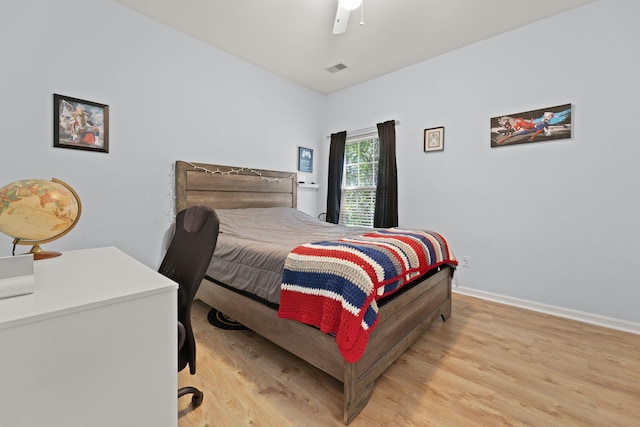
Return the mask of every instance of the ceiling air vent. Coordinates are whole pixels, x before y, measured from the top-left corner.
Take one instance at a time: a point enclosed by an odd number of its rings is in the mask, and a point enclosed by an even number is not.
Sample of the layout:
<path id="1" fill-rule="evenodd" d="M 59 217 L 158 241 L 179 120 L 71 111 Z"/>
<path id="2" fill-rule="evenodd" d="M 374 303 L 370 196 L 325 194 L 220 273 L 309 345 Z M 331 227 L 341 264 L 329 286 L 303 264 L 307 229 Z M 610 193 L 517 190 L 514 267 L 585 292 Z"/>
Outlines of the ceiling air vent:
<path id="1" fill-rule="evenodd" d="M 344 69 L 348 67 L 347 66 L 341 63 L 339 63 L 335 65 L 326 69 L 328 71 L 331 73 L 335 73 Z"/>

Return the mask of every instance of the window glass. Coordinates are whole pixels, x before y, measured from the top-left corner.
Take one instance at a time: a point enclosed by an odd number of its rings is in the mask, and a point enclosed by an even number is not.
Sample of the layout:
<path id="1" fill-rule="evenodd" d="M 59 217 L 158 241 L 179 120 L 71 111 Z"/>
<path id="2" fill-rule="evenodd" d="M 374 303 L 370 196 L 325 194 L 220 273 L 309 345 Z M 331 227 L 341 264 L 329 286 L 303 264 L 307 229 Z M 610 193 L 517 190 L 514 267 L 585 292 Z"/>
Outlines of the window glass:
<path id="1" fill-rule="evenodd" d="M 340 224 L 358 226 L 373 227 L 373 218 L 375 206 L 379 149 L 378 135 L 348 140 L 345 147 L 345 163 L 340 218 Z"/>

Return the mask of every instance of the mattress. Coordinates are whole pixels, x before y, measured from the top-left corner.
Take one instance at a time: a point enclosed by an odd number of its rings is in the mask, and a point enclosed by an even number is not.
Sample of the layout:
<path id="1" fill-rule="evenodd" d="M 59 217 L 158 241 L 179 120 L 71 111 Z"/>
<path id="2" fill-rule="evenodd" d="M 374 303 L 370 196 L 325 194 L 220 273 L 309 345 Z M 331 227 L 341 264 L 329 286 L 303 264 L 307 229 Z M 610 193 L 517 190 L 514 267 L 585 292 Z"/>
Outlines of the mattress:
<path id="1" fill-rule="evenodd" d="M 325 240 L 332 240 L 352 236 L 357 236 L 371 231 L 370 228 L 343 226 L 321 221 L 307 214 L 292 208 L 271 208 L 215 209 L 220 221 L 220 231 L 215 251 L 206 275 L 211 278 L 239 290 L 253 294 L 262 299 L 274 304 L 280 304 L 280 290 L 285 260 L 292 250 L 303 244 Z"/>

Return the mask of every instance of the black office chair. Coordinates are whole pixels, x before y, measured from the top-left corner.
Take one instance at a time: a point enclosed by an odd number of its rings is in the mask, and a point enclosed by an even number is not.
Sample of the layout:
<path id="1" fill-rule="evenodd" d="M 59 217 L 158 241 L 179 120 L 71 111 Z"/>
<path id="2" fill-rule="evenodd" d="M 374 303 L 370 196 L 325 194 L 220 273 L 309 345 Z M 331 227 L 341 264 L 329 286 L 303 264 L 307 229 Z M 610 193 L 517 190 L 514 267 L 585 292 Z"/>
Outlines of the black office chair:
<path id="1" fill-rule="evenodd" d="M 214 210 L 203 205 L 196 205 L 181 211 L 176 215 L 175 231 L 168 249 L 158 271 L 179 284 L 178 295 L 178 371 L 183 370 L 188 363 L 192 376 L 196 371 L 196 350 L 194 337 L 191 324 L 191 306 L 196 293 L 203 279 L 216 245 L 219 229 L 219 220 Z M 178 390 L 178 397 L 193 393 L 192 402 L 194 408 L 199 406 L 203 399 L 203 393 L 194 387 L 183 387 Z"/>

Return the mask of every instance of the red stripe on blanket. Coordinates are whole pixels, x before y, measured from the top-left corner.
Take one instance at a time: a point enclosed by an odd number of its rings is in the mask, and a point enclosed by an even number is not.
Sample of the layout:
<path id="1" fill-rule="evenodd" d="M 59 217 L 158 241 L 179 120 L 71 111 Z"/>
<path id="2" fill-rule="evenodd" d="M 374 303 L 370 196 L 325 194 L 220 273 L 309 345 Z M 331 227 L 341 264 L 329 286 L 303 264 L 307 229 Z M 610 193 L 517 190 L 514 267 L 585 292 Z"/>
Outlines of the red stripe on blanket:
<path id="1" fill-rule="evenodd" d="M 347 362 L 352 363 L 358 361 L 364 352 L 369 338 L 369 332 L 377 325 L 378 319 L 369 330 L 364 330 L 361 325 L 363 311 L 358 317 L 343 308 L 340 302 L 323 296 L 298 293 L 294 291 L 289 291 L 282 289 L 280 298 L 286 302 L 280 305 L 277 317 L 299 321 L 306 324 L 319 327 L 323 333 L 336 334 L 336 342 L 341 353 Z"/>

